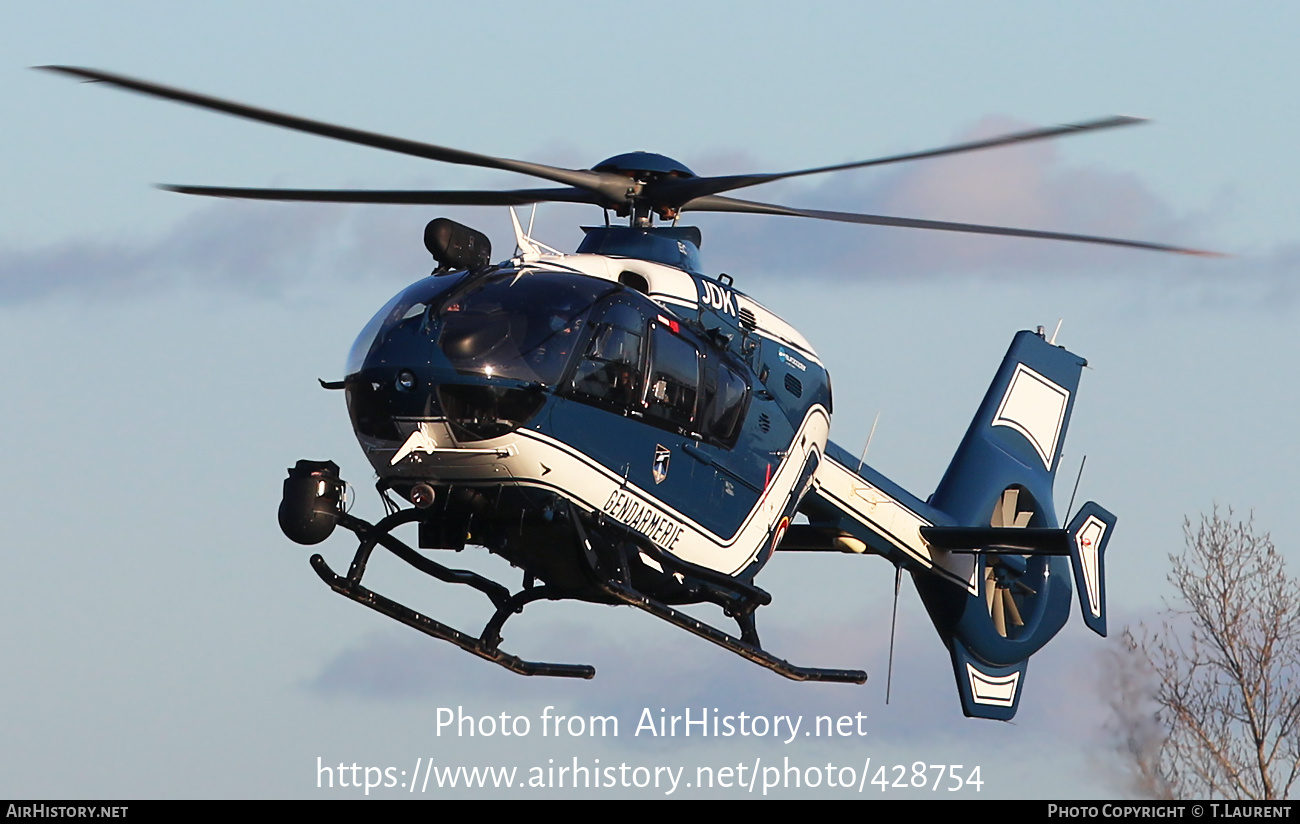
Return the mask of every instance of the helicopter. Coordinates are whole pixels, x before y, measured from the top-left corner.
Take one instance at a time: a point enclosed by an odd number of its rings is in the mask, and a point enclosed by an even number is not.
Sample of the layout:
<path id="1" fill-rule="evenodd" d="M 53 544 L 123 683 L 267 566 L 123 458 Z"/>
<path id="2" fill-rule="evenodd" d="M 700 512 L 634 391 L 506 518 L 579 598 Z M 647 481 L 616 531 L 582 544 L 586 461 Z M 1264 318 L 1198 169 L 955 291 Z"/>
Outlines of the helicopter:
<path id="1" fill-rule="evenodd" d="M 754 579 L 776 552 L 819 551 L 879 555 L 910 576 L 950 656 L 964 714 L 1007 721 L 1016 715 L 1030 657 L 1065 626 L 1075 589 L 1085 626 L 1105 636 L 1105 554 L 1117 517 L 1094 502 L 1084 503 L 1062 528 L 1052 492 L 1085 361 L 1038 330 L 1017 332 L 936 490 L 922 500 L 828 439 L 833 403 L 830 374 L 802 333 L 722 276 L 707 276 L 700 261 L 701 231 L 678 223 L 684 212 L 730 212 L 1087 243 L 1196 255 L 1213 253 L 1144 241 L 802 208 L 738 199 L 723 193 L 779 180 L 912 161 L 1143 123 L 1121 116 L 1032 130 L 907 154 L 778 173 L 702 177 L 671 157 L 644 151 L 616 155 L 588 169 L 572 169 L 469 152 L 316 121 L 94 69 L 44 65 L 45 70 L 280 127 L 441 162 L 522 173 L 559 186 L 495 191 L 331 190 L 162 186 L 189 195 L 285 201 L 509 207 L 517 250 L 494 264 L 487 235 L 444 217 L 430 221 L 423 240 L 437 267 L 394 296 L 363 328 L 347 356 L 343 378 L 320 386 L 343 392 L 354 432 L 375 473 L 386 516 L 373 524 L 348 512 L 349 487 L 333 461 L 300 460 L 287 472 L 277 518 L 286 537 L 302 545 L 320 545 L 340 526 L 354 534 L 358 546 L 343 576 L 315 553 L 310 566 L 333 591 L 437 639 L 522 675 L 593 678 L 592 666 L 526 660 L 501 649 L 505 622 L 536 600 L 572 600 L 634 607 L 792 680 L 865 683 L 865 671 L 795 665 L 762 646 L 754 614 L 773 599 Z M 478 590 L 494 611 L 475 636 L 364 587 L 366 567 L 379 546 L 433 579 Z M 588 203 L 604 210 L 604 225 L 587 227 L 575 253 L 563 253 L 532 238 L 513 208 L 543 202 Z M 484 548 L 524 572 L 519 589 L 436 560 L 470 545 Z M 681 610 L 680 606 L 714 604 L 737 625 L 730 633 Z M 415 523 L 415 547 L 393 533 Z"/>

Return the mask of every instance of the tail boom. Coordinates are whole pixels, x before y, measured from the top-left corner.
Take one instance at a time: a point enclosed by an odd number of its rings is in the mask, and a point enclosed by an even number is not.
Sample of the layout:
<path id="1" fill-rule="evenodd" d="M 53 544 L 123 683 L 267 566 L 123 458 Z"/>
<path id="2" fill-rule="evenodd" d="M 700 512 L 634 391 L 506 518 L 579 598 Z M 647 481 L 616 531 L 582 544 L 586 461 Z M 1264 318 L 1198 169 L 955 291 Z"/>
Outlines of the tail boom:
<path id="1" fill-rule="evenodd" d="M 1068 618 L 1071 598 L 1067 562 L 1072 569 L 1087 626 L 1105 635 L 1104 551 L 1116 518 L 1093 502 L 1086 504 L 1066 528 L 1060 528 L 1053 498 L 1053 487 L 1085 360 L 1031 332 L 1017 333 L 935 493 L 923 502 L 831 442 L 800 507 L 810 523 L 787 538 L 791 548 L 832 548 L 873 552 L 910 571 L 935 626 L 949 650 L 965 713 L 969 716 L 1008 720 L 1016 713 L 1029 658 L 1060 630 Z"/>

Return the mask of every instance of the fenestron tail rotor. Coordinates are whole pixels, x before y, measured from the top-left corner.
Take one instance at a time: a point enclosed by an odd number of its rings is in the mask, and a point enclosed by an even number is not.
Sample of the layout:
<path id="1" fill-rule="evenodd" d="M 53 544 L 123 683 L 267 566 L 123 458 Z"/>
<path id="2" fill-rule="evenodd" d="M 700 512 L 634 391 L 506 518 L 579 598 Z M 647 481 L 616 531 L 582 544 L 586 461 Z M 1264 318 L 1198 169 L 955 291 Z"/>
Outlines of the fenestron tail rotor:
<path id="1" fill-rule="evenodd" d="M 1034 591 L 1020 580 L 1027 570 L 1027 561 L 1023 556 L 990 554 L 984 556 L 984 588 L 986 604 L 997 632 L 1007 638 L 1009 627 L 1024 627 L 1024 622 L 1014 596 L 1033 595 Z M 1030 523 L 1034 514 L 1031 509 L 1019 510 L 1020 489 L 1013 487 L 1005 489 L 994 508 L 989 525 L 995 528 L 1026 528 Z"/>
<path id="2" fill-rule="evenodd" d="M 610 158 L 590 169 L 573 169 L 477 153 L 327 123 L 99 70 L 65 66 L 42 66 L 38 68 L 271 125 L 441 162 L 514 172 L 561 184 L 561 188 L 542 189 L 442 191 L 400 190 L 316 190 L 200 186 L 165 186 L 171 191 L 202 196 L 291 201 L 439 205 L 522 205 L 541 202 L 590 203 L 629 217 L 634 226 L 649 227 L 655 215 L 669 221 L 684 211 L 728 212 L 799 217 L 871 225 L 1032 238 L 1106 245 L 1196 255 L 1215 253 L 1157 243 L 1036 230 L 790 207 L 724 197 L 721 193 L 795 177 L 844 171 L 950 155 L 1137 124 L 1142 119 L 1119 116 L 1013 133 L 921 151 L 785 172 L 719 176 L 698 176 L 676 160 L 648 152 L 631 152 Z"/>
<path id="3" fill-rule="evenodd" d="M 1018 506 L 1020 489 L 1012 487 L 1004 491 L 991 517 L 990 526 L 1007 528 L 1008 527 L 1023 528 L 1028 526 L 1033 516 L 1033 510 L 1019 511 Z"/>

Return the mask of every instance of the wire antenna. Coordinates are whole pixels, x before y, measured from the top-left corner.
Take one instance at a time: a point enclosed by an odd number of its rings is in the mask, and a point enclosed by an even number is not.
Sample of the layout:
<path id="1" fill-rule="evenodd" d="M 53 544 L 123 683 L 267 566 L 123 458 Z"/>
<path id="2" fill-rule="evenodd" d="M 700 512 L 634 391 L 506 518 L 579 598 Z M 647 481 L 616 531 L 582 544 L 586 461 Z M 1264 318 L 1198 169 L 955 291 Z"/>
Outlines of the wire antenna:
<path id="1" fill-rule="evenodd" d="M 1066 522 L 1068 523 L 1078 489 L 1086 462 L 1086 455 L 1084 455 L 1080 465 L 1073 491 L 1072 492 L 1066 515 L 1067 515 Z"/>
<path id="2" fill-rule="evenodd" d="M 886 706 L 890 701 L 892 682 L 892 664 L 894 652 L 894 648 L 898 601 L 901 584 L 902 566 L 896 566 L 896 570 L 893 605 L 893 613 L 891 619 L 890 643 L 887 670 Z"/>
<path id="3" fill-rule="evenodd" d="M 858 469 L 858 474 L 861 474 L 861 470 L 865 463 L 865 457 L 867 453 L 881 414 L 878 412 L 874 420 L 862 453 Z"/>

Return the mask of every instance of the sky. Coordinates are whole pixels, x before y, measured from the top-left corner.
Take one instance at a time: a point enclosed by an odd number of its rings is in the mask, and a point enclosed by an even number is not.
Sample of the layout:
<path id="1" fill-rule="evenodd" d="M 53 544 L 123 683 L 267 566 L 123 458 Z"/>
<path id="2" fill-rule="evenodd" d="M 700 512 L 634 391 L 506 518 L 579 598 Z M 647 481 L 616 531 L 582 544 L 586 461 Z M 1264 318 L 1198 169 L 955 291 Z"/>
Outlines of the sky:
<path id="1" fill-rule="evenodd" d="M 698 770 L 798 768 L 802 785 L 767 790 L 778 797 L 935 797 L 908 784 L 917 763 L 947 767 L 942 795 L 1013 798 L 1116 797 L 1124 788 L 1118 757 L 1107 747 L 1104 660 L 1117 641 L 1093 636 L 1076 617 L 1032 663 L 1014 724 L 963 719 L 946 654 L 908 581 L 901 593 L 892 679 L 887 677 L 893 574 L 879 558 L 777 556 L 756 581 L 775 596 L 758 620 L 767 647 L 798 664 L 867 669 L 867 686 L 794 684 L 630 609 L 542 603 L 508 625 L 505 649 L 528 658 L 596 665 L 593 682 L 519 678 L 339 598 L 323 586 L 274 520 L 285 469 L 301 458 L 334 459 L 357 490 L 354 513 L 373 519 L 382 512 L 339 394 L 321 391 L 315 379 L 338 380 L 351 340 L 388 297 L 432 268 L 421 241 L 423 223 L 443 213 L 488 232 L 501 258 L 512 245 L 505 211 L 214 202 L 158 191 L 153 183 L 303 187 L 511 187 L 535 184 L 514 175 L 437 164 L 298 134 L 29 70 L 45 63 L 90 66 L 346 125 L 470 150 L 579 168 L 628 150 L 664 152 L 703 174 L 785 170 L 858 160 L 1020 129 L 1125 113 L 1151 123 L 1046 143 L 771 185 L 742 196 L 792 205 L 1127 237 L 1223 251 L 1218 259 L 743 216 L 701 216 L 704 263 L 803 330 L 833 372 L 837 397 L 832 439 L 857 453 L 880 414 L 867 462 L 923 498 L 934 488 L 1015 330 L 1061 324 L 1059 342 L 1088 359 L 1056 493 L 1063 509 L 1085 454 L 1079 500 L 1096 499 L 1119 517 L 1109 554 L 1111 627 L 1154 621 L 1170 595 L 1167 553 L 1181 549 L 1183 519 L 1228 506 L 1270 533 L 1297 571 L 1300 531 L 1288 517 L 1293 490 L 1297 294 L 1300 115 L 1290 103 L 1300 9 L 1290 3 L 793 4 L 700 2 L 685 12 L 605 3 L 225 3 L 208 7 L 142 2 L 9 4 L 0 41 L 0 98 L 8 115 L 0 142 L 0 332 L 4 461 L 0 484 L 10 583 L 0 601 L 0 796 L 56 798 L 362 797 L 368 766 L 375 797 L 665 797 L 673 769 L 685 776 L 672 797 L 762 797 L 764 787 L 685 788 Z M 487 619 L 481 603 L 380 558 L 366 578 L 377 591 L 468 628 Z M 799 736 L 652 737 L 639 720 L 702 712 L 803 720 Z M 410 788 L 406 774 L 436 766 L 513 768 L 547 787 Z M 548 206 L 538 211 L 536 238 L 571 250 L 595 208 Z M 627 767 L 614 787 L 554 787 L 559 766 Z M 618 735 L 544 735 L 553 716 L 618 718 Z M 817 718 L 861 717 L 861 735 L 803 736 Z M 469 550 L 454 560 L 513 582 L 516 574 Z M 827 786 L 885 767 L 891 786 Z M 338 569 L 354 547 L 339 533 L 321 550 Z M 474 720 L 475 735 L 439 722 L 459 713 Z M 504 717 L 527 735 L 484 734 Z"/>

